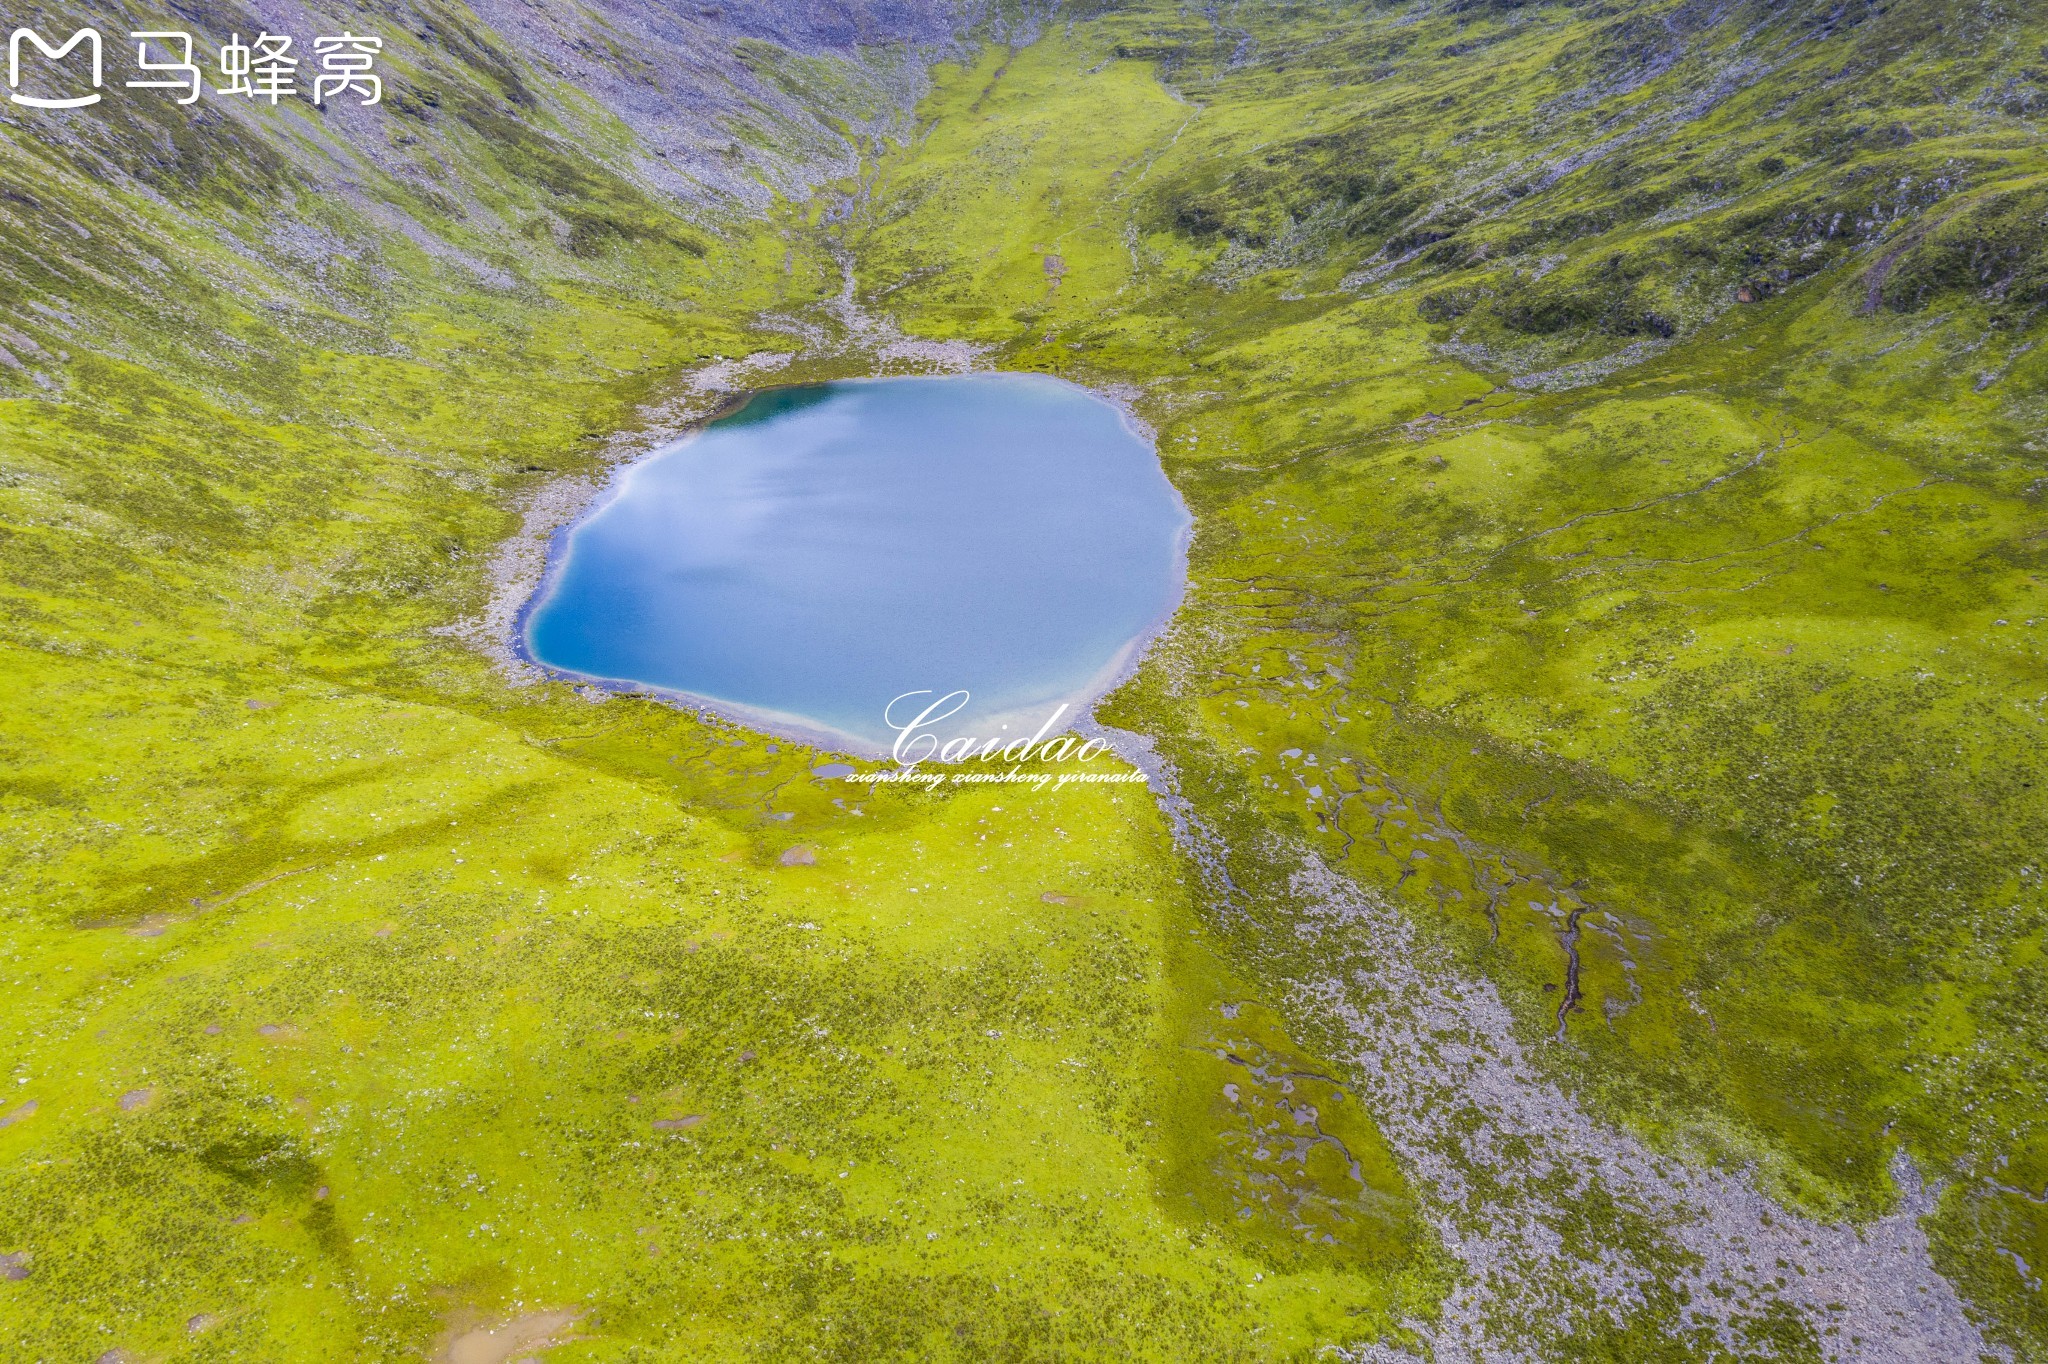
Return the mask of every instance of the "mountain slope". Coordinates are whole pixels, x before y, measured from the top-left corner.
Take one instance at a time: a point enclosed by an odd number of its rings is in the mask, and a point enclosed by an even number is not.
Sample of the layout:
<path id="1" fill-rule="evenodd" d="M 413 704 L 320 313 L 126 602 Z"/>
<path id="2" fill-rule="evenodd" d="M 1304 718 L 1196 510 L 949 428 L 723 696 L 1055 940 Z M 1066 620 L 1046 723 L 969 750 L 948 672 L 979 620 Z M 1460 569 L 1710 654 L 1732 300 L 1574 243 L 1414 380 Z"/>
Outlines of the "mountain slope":
<path id="1" fill-rule="evenodd" d="M 1240 6 L 1219 17 L 1136 9 L 958 80 L 983 120 L 946 119 L 877 186 L 855 240 L 878 293 L 914 328 L 1011 343 L 1007 362 L 1144 385 L 1170 471 L 1197 508 L 1196 591 L 1169 646 L 1108 714 L 1161 740 L 1186 796 L 1214 830 L 1272 990 L 1328 977 L 1331 943 L 1294 944 L 1325 912 L 1286 887 L 1304 857 L 1328 862 L 1404 907 L 1454 961 L 1497 982 L 1526 1046 L 1605 1114 L 1696 1160 L 1755 1165 L 1765 1189 L 1820 1218 L 1868 1218 L 1936 1179 L 1935 1256 L 2017 1349 L 2041 1339 L 2040 1103 L 2028 1060 L 2047 1021 L 2040 1012 L 2041 680 L 2041 198 L 2038 111 L 2042 32 L 2011 6 L 1646 6 L 1348 11 Z M 1176 99 L 1122 74 L 1152 61 Z M 1091 110 L 1053 130 L 1060 100 Z"/>
<path id="2" fill-rule="evenodd" d="M 0 146 L 0 558 L 4 558 L 6 929 L 14 1090 L 0 1105 L 0 1331 L 25 1358 L 417 1358 L 476 1325 L 546 1308 L 581 1314 L 557 1357 L 1265 1357 L 2025 1359 L 2048 1349 L 2042 1107 L 2042 586 L 2043 22 L 2018 5 L 1847 4 L 1130 5 L 1044 14 L 815 6 L 392 8 L 385 109 L 9 111 Z M 1124 394 L 1199 518 L 1187 605 L 1141 674 L 1102 709 L 1165 797 L 1076 789 L 1039 803 L 876 794 L 855 806 L 808 772 L 819 756 L 637 698 L 592 699 L 504 666 L 501 631 L 521 557 L 620 461 L 747 384 L 959 363 L 970 354 Z M 1311 1073 L 1318 1128 L 1350 1164 L 1268 1163 Z M 195 30 L 338 30 L 351 17 L 236 8 L 193 17 Z"/>

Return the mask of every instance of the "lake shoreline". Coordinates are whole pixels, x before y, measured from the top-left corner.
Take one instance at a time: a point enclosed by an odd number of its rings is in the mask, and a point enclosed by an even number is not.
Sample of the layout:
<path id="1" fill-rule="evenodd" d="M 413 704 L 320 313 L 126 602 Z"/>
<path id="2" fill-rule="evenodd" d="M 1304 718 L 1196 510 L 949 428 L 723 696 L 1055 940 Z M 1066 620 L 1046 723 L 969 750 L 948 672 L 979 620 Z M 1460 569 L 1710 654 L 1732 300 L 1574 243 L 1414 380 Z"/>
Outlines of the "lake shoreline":
<path id="1" fill-rule="evenodd" d="M 728 361 L 685 373 L 677 391 L 642 407 L 640 424 L 610 434 L 597 457 L 597 468 L 555 475 L 509 500 L 508 511 L 519 518 L 519 525 L 494 547 L 486 571 L 489 593 L 479 613 L 429 630 L 432 634 L 458 640 L 484 655 L 512 686 L 530 686 L 546 681 L 584 681 L 531 659 L 522 641 L 525 618 L 544 585 L 555 538 L 581 521 L 611 489 L 619 473 L 746 404 L 757 390 L 731 390 L 705 383 L 707 376 L 725 377 L 739 362 Z M 795 357 L 764 352 L 781 360 L 753 368 L 781 368 Z"/>
<path id="2" fill-rule="evenodd" d="M 1115 409 L 1127 432 L 1145 445 L 1184 520 L 1173 547 L 1173 600 L 1071 695 L 1056 733 L 1083 733 L 1095 725 L 1094 707 L 1134 676 L 1178 614 L 1190 588 L 1188 565 L 1196 523 L 1191 507 L 1165 470 L 1152 424 L 1135 410 L 1143 391 L 1125 382 L 1097 386 L 1038 370 L 1010 371 L 978 364 L 979 355 L 946 356 L 947 364 L 906 374 L 872 373 L 727 387 L 785 371 L 801 354 L 759 352 L 685 372 L 671 395 L 645 405 L 641 423 L 608 436 L 595 468 L 551 477 L 511 503 L 521 523 L 493 550 L 488 570 L 489 595 L 482 612 L 431 631 L 457 639 L 485 655 L 513 686 L 563 683 L 594 704 L 616 696 L 643 696 L 718 722 L 807 746 L 825 754 L 874 760 L 890 756 L 875 743 L 799 715 L 631 679 L 583 673 L 546 663 L 532 653 L 526 634 L 530 617 L 545 601 L 568 534 L 599 510 L 625 472 L 767 395 L 824 382 L 848 383 L 972 374 L 1037 375 L 1067 385 Z M 1020 710 L 990 717 L 998 720 L 1022 717 Z"/>

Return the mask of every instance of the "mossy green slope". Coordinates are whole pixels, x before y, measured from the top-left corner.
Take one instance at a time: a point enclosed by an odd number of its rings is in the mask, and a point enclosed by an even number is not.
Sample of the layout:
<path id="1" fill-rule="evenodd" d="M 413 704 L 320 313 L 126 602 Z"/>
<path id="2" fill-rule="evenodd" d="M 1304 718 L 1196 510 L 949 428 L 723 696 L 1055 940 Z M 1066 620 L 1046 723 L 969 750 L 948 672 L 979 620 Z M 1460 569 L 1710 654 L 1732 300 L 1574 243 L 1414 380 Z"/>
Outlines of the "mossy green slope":
<path id="1" fill-rule="evenodd" d="M 338 194 L 329 150 L 300 124 L 129 113 L 5 139 L 1 399 L 8 1078 L 0 1119 L 0 1334 L 22 1358 L 418 1358 L 449 1325 L 544 1306 L 585 1312 L 561 1357 L 1291 1358 L 1378 1338 L 1421 1347 L 1454 1269 L 1335 1056 L 1347 1043 L 1295 987 L 1332 969 L 1299 920 L 1288 851 L 1304 844 L 1409 911 L 1442 951 L 1494 981 L 1560 1078 L 1679 1157 L 1758 1164 L 1765 1187 L 1801 1212 L 1862 1219 L 1890 1205 L 1895 1149 L 1944 1182 L 1935 1247 L 1997 1340 L 2044 1350 L 2041 1098 L 2041 678 L 2041 23 L 2019 8 L 1903 0 L 1890 6 L 1126 7 L 1043 23 L 1035 39 L 940 67 L 908 142 L 886 145 L 888 81 L 910 58 L 730 44 L 760 85 L 728 135 L 734 158 L 851 135 L 874 153 L 841 193 L 749 218 L 734 199 L 679 206 L 639 172 L 640 136 L 462 9 L 437 5 L 397 61 L 391 137 L 348 166 L 367 192 Z M 1131 386 L 1201 524 L 1181 624 L 1106 716 L 1157 738 L 1230 880 L 1205 879 L 1136 793 L 853 795 L 810 774 L 816 756 L 644 702 L 514 685 L 438 628 L 475 614 L 514 503 L 674 394 L 677 373 L 714 357 L 793 348 L 788 318 L 830 331 L 840 259 L 855 261 L 860 300 L 919 334 L 993 343 L 1003 363 Z M 1746 1322 L 1736 1343 L 1676 1334 L 1670 1299 L 1570 1313 L 1507 1346 L 1555 1358 L 1812 1357 L 1830 1348 L 1792 1317 Z M 1558 1235 L 1590 1256 L 1655 1240 L 1630 1210 L 1587 1204 Z M 785 372 L 826 378 L 872 361 L 826 347 Z"/>
<path id="2" fill-rule="evenodd" d="M 1238 941 L 1276 983 L 1314 973 L 1263 847 L 1287 834 L 1399 901 L 1505 990 L 1529 1037 L 1607 1112 L 1694 1159 L 1756 1163 L 1766 1189 L 1821 1217 L 1867 1217 L 1892 1203 L 1894 1151 L 1948 1187 L 1932 1226 L 1939 1260 L 2013 1348 L 2044 1345 L 2041 1097 L 2031 1062 L 2044 1031 L 2040 849 L 2048 839 L 2041 449 L 2043 208 L 2037 113 L 2044 30 L 2014 6 L 1442 7 L 1428 13 L 1239 6 L 1225 18 L 1134 6 L 941 76 L 930 132 L 878 176 L 850 233 L 874 292 L 915 329 L 1004 343 L 1009 363 L 1148 386 L 1140 403 L 1198 517 L 1193 595 L 1167 648 L 1106 714 L 1163 740 L 1188 795 L 1235 851 L 1229 874 L 1271 920 Z"/>
<path id="3" fill-rule="evenodd" d="M 1221 1012 L 1245 988 L 1203 948 L 1179 859 L 1151 802 L 1130 788 L 1084 787 L 1013 801 L 979 790 L 891 795 L 813 777 L 816 755 L 637 699 L 594 704 L 563 685 L 517 686 L 443 628 L 475 614 L 517 501 L 556 477 L 600 472 L 602 442 L 692 398 L 677 379 L 702 363 L 789 344 L 762 316 L 813 307 L 838 288 L 835 264 L 729 201 L 677 206 L 633 176 L 634 136 L 451 7 L 421 12 L 436 41 L 400 46 L 389 113 L 351 189 L 300 118 L 272 122 L 127 106 L 5 142 L 4 540 L 6 1080 L 0 1108 L 0 1338 L 10 1359 L 420 1359 L 457 1329 L 543 1307 L 579 1314 L 556 1358 L 1271 1357 L 1374 1336 L 1430 1310 L 1442 1272 L 1398 1170 L 1340 1079 L 1319 1080 L 1312 1113 L 1289 1076 L 1319 1069 L 1270 1018 L 1240 1037 Z M 864 137 L 892 114 L 872 75 L 906 54 L 787 51 L 756 40 L 737 49 L 827 125 Z M 780 157 L 819 128 L 768 107 L 737 131 Z M 1185 1080 L 1191 1062 L 1236 1075 L 1238 1100 Z M 828 377 L 869 363 L 852 352 L 788 371 Z"/>

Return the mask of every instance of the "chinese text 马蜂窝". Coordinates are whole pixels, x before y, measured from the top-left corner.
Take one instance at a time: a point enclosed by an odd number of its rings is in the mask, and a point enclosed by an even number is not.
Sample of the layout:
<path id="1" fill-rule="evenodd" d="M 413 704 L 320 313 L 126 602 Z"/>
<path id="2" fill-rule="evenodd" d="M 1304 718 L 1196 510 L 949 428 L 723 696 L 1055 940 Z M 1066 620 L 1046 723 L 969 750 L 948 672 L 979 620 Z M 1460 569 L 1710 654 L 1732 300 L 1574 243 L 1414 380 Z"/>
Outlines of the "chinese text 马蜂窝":
<path id="1" fill-rule="evenodd" d="M 8 40 L 8 99 L 15 104 L 47 109 L 82 108 L 99 102 L 104 81 L 102 34 L 92 28 L 80 29 L 55 46 L 29 28 L 16 28 Z M 293 38 L 264 32 L 246 44 L 238 32 L 218 49 L 216 94 L 271 102 L 298 95 L 301 59 L 292 55 Z M 372 70 L 382 47 L 382 38 L 345 33 L 315 38 L 312 51 L 320 66 L 317 74 L 310 72 L 312 103 L 324 107 L 330 99 L 352 94 L 364 107 L 381 103 L 383 82 Z M 146 29 L 127 34 L 135 47 L 135 66 L 142 78 L 123 81 L 125 89 L 180 91 L 176 104 L 196 104 L 204 91 L 205 74 L 194 60 L 194 40 L 188 32 Z M 52 64 L 80 50 L 89 67 L 90 87 L 87 93 L 58 96 L 29 95 L 21 90 L 24 52 L 30 49 Z"/>

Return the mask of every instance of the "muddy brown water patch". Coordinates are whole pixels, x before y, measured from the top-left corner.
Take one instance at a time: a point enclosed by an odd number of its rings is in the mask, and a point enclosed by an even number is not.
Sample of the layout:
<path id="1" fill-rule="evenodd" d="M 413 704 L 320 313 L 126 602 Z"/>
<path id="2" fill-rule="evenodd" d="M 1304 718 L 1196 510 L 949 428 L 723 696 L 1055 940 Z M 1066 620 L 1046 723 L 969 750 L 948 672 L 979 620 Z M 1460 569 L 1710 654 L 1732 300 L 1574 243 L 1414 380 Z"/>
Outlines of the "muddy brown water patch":
<path id="1" fill-rule="evenodd" d="M 561 1309 L 530 1312 L 498 1323 L 471 1327 L 451 1334 L 435 1357 L 436 1364 L 509 1364 L 528 1352 L 548 1349 L 568 1342 L 581 1312 Z"/>

